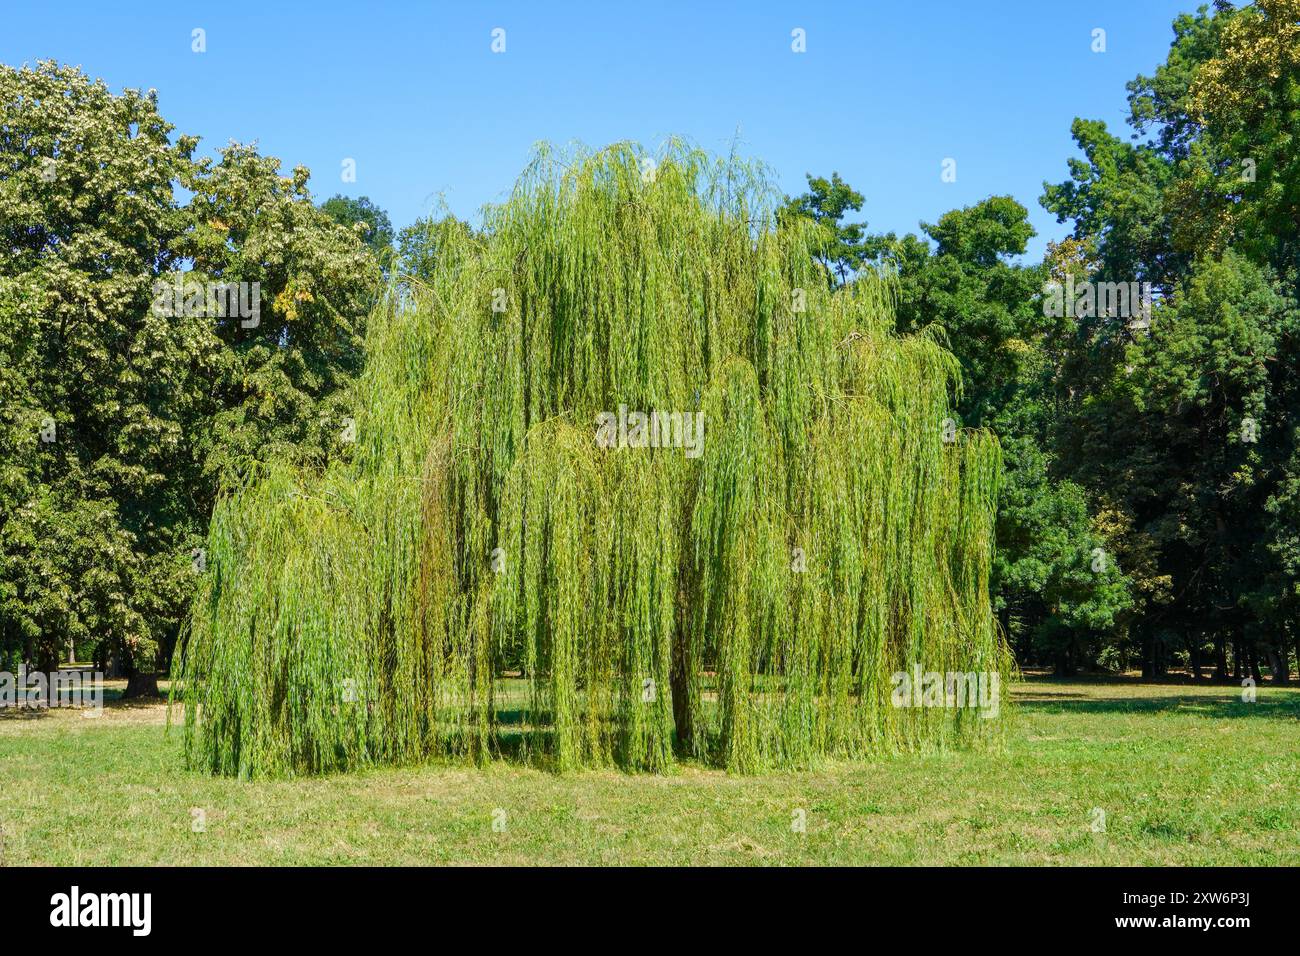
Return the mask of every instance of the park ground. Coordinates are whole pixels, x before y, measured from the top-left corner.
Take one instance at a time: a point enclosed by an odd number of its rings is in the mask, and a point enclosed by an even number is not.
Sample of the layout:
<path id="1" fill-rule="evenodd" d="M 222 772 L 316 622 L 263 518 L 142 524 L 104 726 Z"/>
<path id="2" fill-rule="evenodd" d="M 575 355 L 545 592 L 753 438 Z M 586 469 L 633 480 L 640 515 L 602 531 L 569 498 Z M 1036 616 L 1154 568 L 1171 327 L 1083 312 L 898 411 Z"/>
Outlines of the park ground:
<path id="1" fill-rule="evenodd" d="M 744 778 L 688 765 L 667 776 L 631 775 L 612 770 L 559 775 L 503 763 L 480 769 L 431 763 L 310 779 L 249 781 L 218 779 L 184 769 L 178 730 L 166 728 L 166 705 L 108 701 L 100 718 L 89 719 L 72 710 L 0 717 L 0 865 L 552 864 L 971 865 L 1300 865 L 1300 688 L 1260 686 L 1255 703 L 1242 702 L 1240 688 L 1116 679 L 1064 681 L 1034 677 L 1014 686 L 1015 718 L 1002 751 L 910 754 Z"/>

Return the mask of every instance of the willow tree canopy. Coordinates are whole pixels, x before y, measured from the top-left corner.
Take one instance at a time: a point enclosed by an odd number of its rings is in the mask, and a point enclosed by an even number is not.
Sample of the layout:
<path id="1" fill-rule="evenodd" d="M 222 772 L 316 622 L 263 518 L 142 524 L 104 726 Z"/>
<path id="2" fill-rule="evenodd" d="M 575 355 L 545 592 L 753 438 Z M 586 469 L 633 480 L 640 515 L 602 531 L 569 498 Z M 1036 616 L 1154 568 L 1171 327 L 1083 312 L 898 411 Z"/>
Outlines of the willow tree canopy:
<path id="1" fill-rule="evenodd" d="M 608 764 L 659 771 L 685 756 L 739 770 L 986 738 L 998 723 L 964 709 L 894 707 L 890 676 L 902 671 L 1006 673 L 1009 661 L 989 608 L 988 583 L 999 452 L 991 435 L 953 429 L 950 407 L 960 379 L 954 357 L 930 337 L 894 335 L 889 278 L 870 273 L 834 292 L 813 256 L 824 236 L 810 221 L 774 224 L 772 194 L 756 168 L 671 144 L 656 162 L 631 145 L 560 159 L 543 150 L 502 205 L 487 209 L 481 235 L 447 225 L 433 276 L 393 296 L 371 319 L 351 457 L 312 474 L 272 464 L 220 501 L 211 524 L 206 571 L 176 672 L 184 687 L 186 752 L 193 763 L 226 774 L 314 772 L 442 754 L 481 760 L 508 753 L 558 768 Z M 672 436 L 698 423 L 704 431 L 695 452 Z M 663 441 L 649 442 L 639 415 L 651 415 Z"/>

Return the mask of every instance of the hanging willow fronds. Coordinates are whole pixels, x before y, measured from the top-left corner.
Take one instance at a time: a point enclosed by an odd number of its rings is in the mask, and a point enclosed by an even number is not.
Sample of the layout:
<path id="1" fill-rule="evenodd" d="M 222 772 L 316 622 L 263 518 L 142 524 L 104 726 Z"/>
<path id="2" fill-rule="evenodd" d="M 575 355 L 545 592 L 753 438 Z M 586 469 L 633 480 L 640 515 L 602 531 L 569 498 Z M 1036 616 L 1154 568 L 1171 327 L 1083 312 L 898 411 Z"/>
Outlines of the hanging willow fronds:
<path id="1" fill-rule="evenodd" d="M 775 223 L 764 171 L 671 143 L 657 159 L 628 144 L 563 160 L 543 149 L 503 205 L 487 209 L 482 236 L 448 228 L 436 272 L 417 288 L 391 297 L 370 320 L 367 366 L 357 390 L 356 444 L 352 458 L 313 475 L 270 464 L 218 504 L 211 526 L 206 573 L 175 671 L 183 692 L 186 753 L 192 764 L 227 774 L 309 773 L 444 754 L 477 761 L 508 753 L 561 769 L 606 764 L 661 772 L 685 756 L 742 771 L 910 747 L 972 742 L 995 736 L 1001 722 L 964 709 L 894 707 L 895 674 L 912 671 L 1008 674 L 1010 659 L 991 615 L 988 588 L 999 451 L 991 435 L 945 428 L 960 376 L 954 357 L 930 337 L 893 334 L 891 278 L 869 272 L 844 290 L 832 290 L 812 255 L 822 238 L 812 222 Z M 651 414 L 654 440 L 639 448 L 637 413 Z"/>

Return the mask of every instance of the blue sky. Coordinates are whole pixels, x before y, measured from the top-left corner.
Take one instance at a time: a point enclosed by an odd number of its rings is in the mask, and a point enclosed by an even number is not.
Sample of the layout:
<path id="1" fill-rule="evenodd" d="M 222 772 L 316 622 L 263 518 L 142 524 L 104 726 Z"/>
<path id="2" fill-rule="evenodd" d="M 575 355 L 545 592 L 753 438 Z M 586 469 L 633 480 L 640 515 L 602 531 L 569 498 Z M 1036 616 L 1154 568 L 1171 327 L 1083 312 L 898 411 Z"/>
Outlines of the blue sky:
<path id="1" fill-rule="evenodd" d="M 802 192 L 805 172 L 840 174 L 867 197 L 862 214 L 872 231 L 909 231 L 955 207 L 1007 192 L 1028 207 L 1039 234 L 1029 249 L 1033 256 L 1066 231 L 1037 205 L 1043 180 L 1065 179 L 1072 117 L 1101 118 L 1118 130 L 1126 111 L 1124 82 L 1164 61 L 1176 13 L 1194 9 L 1194 0 L 1007 0 L 993 4 L 939 0 L 928 3 L 529 3 L 227 2 L 216 4 L 22 3 L 8 1 L 3 12 L 0 61 L 13 66 L 47 57 L 79 65 L 113 87 L 156 88 L 163 114 L 179 131 L 199 135 L 208 151 L 231 139 L 258 140 L 263 152 L 312 169 L 315 196 L 366 195 L 386 209 L 398 228 L 431 210 L 439 193 L 462 218 L 503 197 L 539 140 L 597 145 L 629 138 L 654 146 L 672 134 L 719 153 L 739 134 L 740 151 L 770 163 L 787 193 Z M 357 182 L 341 182 L 343 159 L 356 160 Z M 941 182 L 941 163 L 956 159 L 957 181 Z M 206 30 L 206 53 L 191 51 L 193 29 Z M 806 31 L 806 53 L 791 52 L 793 29 Z M 505 29 L 506 52 L 492 53 L 492 30 Z M 1106 30 L 1106 52 L 1092 52 L 1094 28 Z"/>

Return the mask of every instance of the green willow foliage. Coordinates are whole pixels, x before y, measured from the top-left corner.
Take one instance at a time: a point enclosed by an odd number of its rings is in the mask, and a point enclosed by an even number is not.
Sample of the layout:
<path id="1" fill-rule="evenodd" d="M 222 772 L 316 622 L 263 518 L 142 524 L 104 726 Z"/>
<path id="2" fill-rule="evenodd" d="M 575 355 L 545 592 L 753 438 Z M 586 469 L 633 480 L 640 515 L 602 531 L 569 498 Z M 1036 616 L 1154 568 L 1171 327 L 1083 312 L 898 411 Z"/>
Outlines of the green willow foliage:
<path id="1" fill-rule="evenodd" d="M 186 750 L 191 763 L 223 774 L 306 773 L 447 754 L 478 761 L 509 754 L 559 769 L 608 764 L 661 772 L 683 755 L 739 771 L 903 748 L 968 743 L 997 736 L 999 722 L 966 710 L 891 707 L 891 675 L 919 663 L 925 671 L 1008 672 L 1012 664 L 992 617 L 987 588 L 1000 451 L 990 434 L 973 430 L 942 440 L 960 374 L 952 356 L 931 339 L 892 334 L 892 282 L 870 274 L 834 293 L 810 255 L 825 239 L 806 219 L 774 226 L 774 196 L 759 168 L 671 144 L 657 164 L 628 144 L 564 160 L 543 149 L 502 206 L 489 208 L 481 236 L 451 227 L 437 240 L 441 258 L 428 281 L 394 293 L 371 320 L 352 460 L 316 475 L 272 465 L 219 502 L 211 527 L 206 573 L 175 673 L 183 685 Z M 703 454 L 689 458 L 681 448 L 603 448 L 595 441 L 597 415 L 620 408 L 704 412 Z"/>

